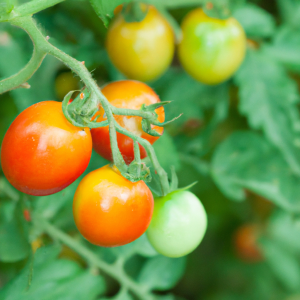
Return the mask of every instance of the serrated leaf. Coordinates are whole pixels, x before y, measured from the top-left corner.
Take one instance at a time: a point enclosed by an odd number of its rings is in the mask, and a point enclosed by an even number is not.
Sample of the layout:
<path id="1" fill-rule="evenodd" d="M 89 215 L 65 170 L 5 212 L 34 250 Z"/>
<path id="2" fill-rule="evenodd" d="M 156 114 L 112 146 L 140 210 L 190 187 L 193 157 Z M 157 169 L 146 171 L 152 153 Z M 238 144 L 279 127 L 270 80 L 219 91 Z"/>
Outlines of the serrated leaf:
<path id="1" fill-rule="evenodd" d="M 0 299 L 13 300 L 41 300 L 39 299 L 48 300 L 93 300 L 101 293 L 103 293 L 105 285 L 102 277 L 93 275 L 79 267 L 75 262 L 62 259 L 55 259 L 61 248 L 54 246 L 39 248 L 35 255 L 33 269 L 33 276 L 31 284 L 28 287 L 28 274 L 30 266 L 24 268 L 20 275 L 15 278 L 0 291 Z"/>
<path id="2" fill-rule="evenodd" d="M 300 38 L 299 29 L 291 26 L 284 25 L 279 28 L 274 37 L 273 41 L 269 44 L 264 45 L 262 49 L 266 55 L 272 57 L 289 68 L 289 69 L 299 73 L 300 71 Z"/>
<path id="3" fill-rule="evenodd" d="M 241 200 L 245 199 L 244 189 L 247 189 L 268 199 L 284 209 L 291 211 L 300 211 L 300 202 L 299 198 L 300 190 L 300 179 L 292 173 L 288 165 L 276 148 L 272 147 L 269 143 L 260 136 L 252 132 L 243 131 L 245 132 L 236 132 L 219 145 L 214 154 L 212 162 L 212 175 L 215 182 L 226 196 L 234 200 Z"/>
<path id="4" fill-rule="evenodd" d="M 167 290 L 175 286 L 178 281 L 184 273 L 185 265 L 185 258 L 170 258 L 162 256 L 158 256 L 148 260 L 143 267 L 140 274 L 139 273 L 138 282 L 146 286 L 150 289 L 161 290 Z"/>
<path id="5" fill-rule="evenodd" d="M 262 130 L 269 141 L 273 143 L 282 153 L 292 169 L 296 174 L 300 175 L 300 119 L 297 104 L 299 100 L 299 96 L 295 82 L 289 78 L 284 70 L 280 65 L 270 58 L 259 52 L 253 51 L 249 51 L 247 56 L 242 66 L 235 76 L 235 80 L 239 87 L 239 94 L 240 98 L 239 111 L 248 118 L 249 125 L 254 129 Z"/>
<path id="6" fill-rule="evenodd" d="M 234 11 L 233 16 L 240 22 L 246 33 L 248 37 L 256 37 L 261 38 L 268 37 L 272 36 L 275 30 L 275 20 L 271 14 L 259 7 L 251 3 L 247 3 L 247 4 L 238 8 Z"/>

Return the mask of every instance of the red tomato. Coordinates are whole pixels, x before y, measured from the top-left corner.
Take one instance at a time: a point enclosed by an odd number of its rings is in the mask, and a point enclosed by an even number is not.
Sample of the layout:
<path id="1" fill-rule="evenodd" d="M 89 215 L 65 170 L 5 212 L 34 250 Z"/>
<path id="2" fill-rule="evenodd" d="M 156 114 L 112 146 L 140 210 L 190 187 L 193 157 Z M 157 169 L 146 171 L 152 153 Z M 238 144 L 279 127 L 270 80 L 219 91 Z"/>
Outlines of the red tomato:
<path id="1" fill-rule="evenodd" d="M 132 242 L 143 234 L 146 230 L 150 223 L 153 211 L 154 202 L 152 194 L 146 184 L 142 181 L 134 183 L 124 178 L 115 167 L 111 168 L 109 164 L 86 175 L 80 183 L 75 193 L 73 205 L 73 214 L 76 225 L 81 234 L 91 243 L 100 246 L 109 247 L 120 246 Z"/>
<path id="2" fill-rule="evenodd" d="M 158 95 L 148 86 L 141 82 L 130 80 L 123 80 L 110 83 L 103 88 L 102 92 L 111 104 L 119 108 L 136 109 L 140 109 L 143 104 L 148 105 L 160 102 Z M 97 128 L 91 130 L 94 148 L 97 153 L 106 159 L 112 161 L 112 153 L 110 143 L 108 126 L 106 127 Z M 143 132 L 141 122 L 142 118 L 134 116 L 115 116 L 115 120 L 124 128 L 147 140 L 152 144 L 160 137 L 155 137 Z M 117 133 L 117 139 L 119 148 L 126 163 L 129 164 L 134 160 L 134 151 L 133 140 L 127 136 L 119 133 Z M 165 118 L 164 108 L 160 107 L 154 111 L 158 114 L 158 121 L 163 122 Z M 105 120 L 103 108 L 100 106 L 98 122 Z M 141 159 L 147 156 L 145 149 L 140 145 Z M 163 127 L 153 126 L 151 127 L 161 134 L 163 133 Z"/>
<path id="3" fill-rule="evenodd" d="M 92 148 L 92 139 L 88 128 L 83 129 L 74 126 L 67 121 L 62 112 L 62 104 L 54 101 L 44 101 L 31 106 L 18 115 L 9 128 L 3 140 L 1 151 L 1 163 L 3 171 L 9 182 L 16 188 L 22 192 L 32 195 L 38 196 L 49 195 L 58 192 L 68 186 L 82 174 L 88 165 L 91 156 Z"/>
<path id="4" fill-rule="evenodd" d="M 234 239 L 234 243 L 236 250 L 238 256 L 245 261 L 250 262 L 257 262 L 262 260 L 262 254 L 261 250 L 260 250 L 257 242 L 259 234 L 259 230 L 257 226 L 253 224 L 247 224 L 243 226 L 242 226 L 235 232 Z"/>

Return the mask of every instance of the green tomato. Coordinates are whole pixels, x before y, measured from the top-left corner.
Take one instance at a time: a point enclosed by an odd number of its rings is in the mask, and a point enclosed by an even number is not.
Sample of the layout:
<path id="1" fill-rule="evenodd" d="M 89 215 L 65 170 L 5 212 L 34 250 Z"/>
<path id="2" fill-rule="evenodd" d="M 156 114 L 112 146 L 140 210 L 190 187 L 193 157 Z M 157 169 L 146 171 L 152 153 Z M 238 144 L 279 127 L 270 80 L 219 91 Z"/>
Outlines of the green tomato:
<path id="1" fill-rule="evenodd" d="M 150 242 L 157 252 L 169 257 L 178 257 L 186 255 L 193 251 L 201 242 L 205 233 L 207 226 L 207 216 L 204 207 L 198 198 L 192 193 L 188 191 L 176 191 L 165 196 L 155 199 L 154 212 L 150 225 L 147 231 L 147 235 Z"/>
<path id="2" fill-rule="evenodd" d="M 226 80 L 232 76 L 239 67 L 244 59 L 246 48 L 246 35 L 240 23 L 233 17 L 223 20 L 212 18 L 206 15 L 201 8 L 197 8 L 189 13 L 184 19 L 182 23 L 182 28 L 183 38 L 178 47 L 178 53 L 179 59 L 183 67 L 192 77 L 201 82 L 207 84 L 217 84 Z"/>

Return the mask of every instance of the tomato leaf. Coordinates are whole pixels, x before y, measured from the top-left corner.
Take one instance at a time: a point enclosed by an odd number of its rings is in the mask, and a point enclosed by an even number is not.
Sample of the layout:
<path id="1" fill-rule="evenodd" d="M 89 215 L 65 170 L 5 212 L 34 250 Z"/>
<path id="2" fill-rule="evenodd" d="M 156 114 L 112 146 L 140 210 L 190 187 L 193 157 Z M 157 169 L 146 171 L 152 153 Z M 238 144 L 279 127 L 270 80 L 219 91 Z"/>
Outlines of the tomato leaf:
<path id="1" fill-rule="evenodd" d="M 23 218 L 21 203 L 14 202 L 1 200 L 0 221 L 0 261 L 7 262 L 12 262 L 24 259 L 29 255 L 30 246 L 29 246 L 27 233 L 26 230 L 25 220 Z"/>
<path id="2" fill-rule="evenodd" d="M 294 27 L 284 25 L 280 27 L 271 43 L 263 46 L 263 50 L 267 56 L 270 56 L 287 67 L 293 71 L 300 73 L 300 40 L 299 29 Z"/>
<path id="3" fill-rule="evenodd" d="M 249 125 L 254 129 L 262 130 L 269 141 L 273 143 L 282 153 L 292 169 L 296 174 L 300 175 L 300 117 L 297 109 L 297 105 L 299 101 L 299 95 L 296 84 L 292 79 L 288 77 L 285 71 L 278 63 L 261 53 L 250 50 L 242 66 L 234 78 L 239 87 L 240 102 L 239 105 L 239 111 L 248 118 Z"/>
<path id="4" fill-rule="evenodd" d="M 294 292 L 299 291 L 300 281 L 300 266 L 298 258 L 287 251 L 279 244 L 267 239 L 263 239 L 261 242 L 263 252 L 267 262 L 280 282 L 289 290 Z"/>
<path id="5" fill-rule="evenodd" d="M 160 290 L 166 290 L 174 287 L 183 274 L 185 267 L 185 258 L 170 258 L 162 256 L 158 256 L 148 260 L 141 271 L 139 275 L 138 281 L 151 289 Z"/>
<path id="6" fill-rule="evenodd" d="M 248 37 L 256 37 L 258 38 L 269 37 L 273 35 L 275 31 L 275 21 L 272 15 L 268 13 L 268 12 L 257 6 L 249 3 L 236 9 L 233 14 L 233 18 L 234 17 L 240 22 L 244 29 Z"/>
<path id="7" fill-rule="evenodd" d="M 17 300 L 21 299 L 26 300 L 38 300 L 42 299 L 49 300 L 53 300 L 57 299 L 64 300 L 74 299 L 79 300 L 93 300 L 101 293 L 103 293 L 105 285 L 102 277 L 93 275 L 87 271 L 83 270 L 79 265 L 72 261 L 63 259 L 56 259 L 57 256 L 60 251 L 60 247 L 56 246 L 49 246 L 47 247 L 39 248 L 35 254 L 34 263 L 33 276 L 31 285 L 28 288 L 28 277 L 29 265 L 26 266 L 20 274 L 0 291 L 0 298 L 3 299 Z"/>
<path id="8" fill-rule="evenodd" d="M 227 197 L 239 201 L 247 198 L 243 189 L 247 189 L 268 199 L 286 210 L 300 212 L 300 205 L 298 196 L 300 192 L 299 178 L 290 171 L 289 166 L 283 158 L 278 150 L 271 145 L 259 135 L 252 132 L 243 131 L 245 132 L 236 132 L 219 145 L 214 154 L 212 162 L 212 175 L 215 182 Z"/>
<path id="9" fill-rule="evenodd" d="M 128 3 L 133 1 L 131 0 L 109 0 L 111 1 L 103 0 L 90 0 L 90 2 L 92 6 L 96 13 L 103 22 L 106 27 L 108 26 L 110 20 L 113 16 L 114 9 L 119 5 L 123 3 Z"/>

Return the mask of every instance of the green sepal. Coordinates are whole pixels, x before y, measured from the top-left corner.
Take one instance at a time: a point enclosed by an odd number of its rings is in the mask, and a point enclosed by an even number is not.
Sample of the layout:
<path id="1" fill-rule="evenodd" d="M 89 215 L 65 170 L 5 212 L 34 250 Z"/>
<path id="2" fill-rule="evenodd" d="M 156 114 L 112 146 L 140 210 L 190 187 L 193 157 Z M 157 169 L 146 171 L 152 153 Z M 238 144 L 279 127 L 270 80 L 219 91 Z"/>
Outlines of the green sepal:
<path id="1" fill-rule="evenodd" d="M 150 135 L 155 136 L 161 136 L 161 134 L 156 131 L 157 130 L 151 128 L 151 124 L 149 120 L 145 119 L 142 119 L 142 127 L 143 131 Z"/>
<path id="2" fill-rule="evenodd" d="M 140 3 L 136 1 L 134 1 L 123 5 L 122 12 L 121 12 L 124 18 L 124 19 L 127 23 L 140 22 L 144 20 L 148 12 L 148 5 L 146 10 L 143 10 Z"/>

